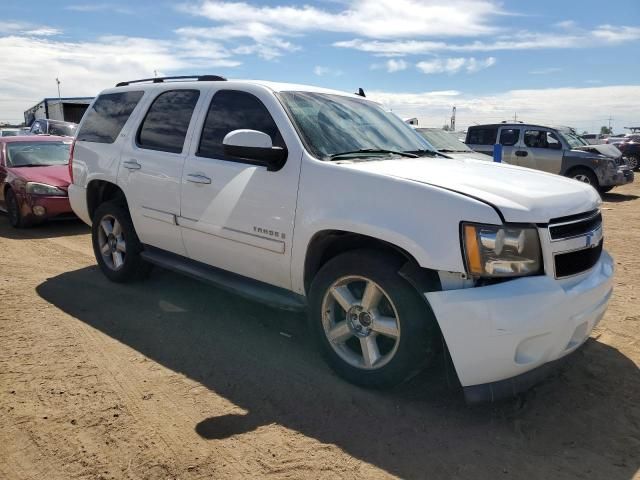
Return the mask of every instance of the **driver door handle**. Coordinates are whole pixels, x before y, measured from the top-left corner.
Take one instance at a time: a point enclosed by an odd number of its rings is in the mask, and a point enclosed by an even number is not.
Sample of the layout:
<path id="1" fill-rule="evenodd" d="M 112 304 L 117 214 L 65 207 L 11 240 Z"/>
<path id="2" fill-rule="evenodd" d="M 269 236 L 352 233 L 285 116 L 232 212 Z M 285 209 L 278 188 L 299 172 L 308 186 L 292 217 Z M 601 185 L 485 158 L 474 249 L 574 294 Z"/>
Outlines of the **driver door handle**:
<path id="1" fill-rule="evenodd" d="M 139 170 L 141 169 L 141 165 L 135 160 L 129 160 L 123 162 L 123 166 L 129 170 Z"/>
<path id="2" fill-rule="evenodd" d="M 192 183 L 203 184 L 211 184 L 211 178 L 199 173 L 191 173 L 186 175 L 188 181 Z"/>
<path id="3" fill-rule="evenodd" d="M 515 152 L 515 155 L 520 157 L 524 157 L 528 156 L 528 152 L 526 151 L 519 150 Z"/>

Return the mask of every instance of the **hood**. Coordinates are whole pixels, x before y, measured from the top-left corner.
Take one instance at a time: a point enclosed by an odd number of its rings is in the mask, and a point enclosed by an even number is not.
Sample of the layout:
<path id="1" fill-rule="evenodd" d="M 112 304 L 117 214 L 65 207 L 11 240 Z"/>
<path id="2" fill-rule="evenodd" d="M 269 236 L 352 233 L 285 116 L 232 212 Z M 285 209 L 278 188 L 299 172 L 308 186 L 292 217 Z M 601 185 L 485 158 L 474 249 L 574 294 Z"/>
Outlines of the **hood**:
<path id="1" fill-rule="evenodd" d="M 598 154 L 603 155 L 613 159 L 619 158 L 623 153 L 614 145 L 608 144 L 595 144 L 593 145 L 587 145 L 579 147 L 574 148 L 574 150 L 578 150 Z"/>
<path id="2" fill-rule="evenodd" d="M 507 222 L 538 223 L 547 223 L 551 219 L 589 211 L 598 208 L 601 201 L 597 191 L 590 186 L 561 176 L 521 167 L 491 162 L 468 159 L 423 157 L 415 159 L 396 159 L 340 163 L 347 168 L 428 184 L 463 194 L 483 201 L 497 208 Z"/>
<path id="3" fill-rule="evenodd" d="M 53 166 L 31 167 L 15 167 L 11 168 L 11 171 L 26 181 L 30 181 L 42 183 L 66 189 L 70 183 L 70 179 L 68 165 L 51 165 Z"/>
<path id="4" fill-rule="evenodd" d="M 493 157 L 486 154 L 473 151 L 468 152 L 442 152 L 442 154 L 452 158 L 459 159 L 472 159 L 477 160 L 488 161 L 493 162 Z"/>

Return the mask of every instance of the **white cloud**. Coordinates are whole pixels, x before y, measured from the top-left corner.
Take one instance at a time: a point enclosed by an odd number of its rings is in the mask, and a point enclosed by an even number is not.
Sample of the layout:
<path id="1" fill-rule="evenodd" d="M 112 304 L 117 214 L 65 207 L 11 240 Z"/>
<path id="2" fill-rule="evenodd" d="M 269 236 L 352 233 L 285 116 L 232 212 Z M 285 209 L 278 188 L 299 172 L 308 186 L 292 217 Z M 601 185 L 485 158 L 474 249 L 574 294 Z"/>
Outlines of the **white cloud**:
<path id="1" fill-rule="evenodd" d="M 231 52 L 215 42 L 191 39 L 163 40 L 117 36 L 103 37 L 91 42 L 69 42 L 15 35 L 0 37 L 3 67 L 0 73 L 0 102 L 1 120 L 21 121 L 23 112 L 45 96 L 57 96 L 55 77 L 60 77 L 62 94 L 69 96 L 92 96 L 122 80 L 151 77 L 155 69 L 162 74 L 178 72 L 210 71 L 212 67 L 231 68 L 241 64 Z"/>
<path id="2" fill-rule="evenodd" d="M 637 121 L 637 105 L 628 99 L 640 97 L 640 85 L 623 85 L 619 86 L 580 87 L 513 90 L 502 93 L 485 95 L 474 95 L 469 93 L 451 92 L 398 93 L 367 90 L 367 97 L 380 102 L 402 117 L 418 117 L 421 126 L 440 126 L 451 113 L 451 107 L 455 105 L 457 109 L 457 122 L 461 129 L 469 125 L 496 122 L 513 118 L 515 112 L 522 121 L 558 125 L 570 125 L 580 130 L 597 131 L 605 122 L 605 118 L 611 114 L 615 119 L 616 131 L 621 131 L 623 126 Z"/>
<path id="3" fill-rule="evenodd" d="M 318 76 L 332 76 L 337 77 L 342 75 L 343 73 L 341 70 L 328 67 L 324 66 L 315 66 L 313 70 L 314 74 Z"/>
<path id="4" fill-rule="evenodd" d="M 387 72 L 392 73 L 405 70 L 410 66 L 405 60 L 399 59 L 394 59 L 392 58 L 383 63 L 379 63 L 373 64 L 369 67 L 373 70 L 385 69 Z"/>
<path id="5" fill-rule="evenodd" d="M 426 61 L 422 61 L 416 64 L 416 67 L 425 74 L 439 74 L 441 73 L 454 74 L 464 70 L 468 73 L 473 73 L 493 66 L 496 62 L 495 56 L 479 60 L 473 57 L 467 58 L 461 57 L 459 58 L 451 58 L 437 59 Z"/>
<path id="6" fill-rule="evenodd" d="M 394 59 L 389 59 L 386 63 L 386 65 L 387 71 L 391 73 L 404 70 L 408 68 L 408 66 L 407 62 L 401 59 L 398 60 Z"/>
<path id="7" fill-rule="evenodd" d="M 432 0 L 428 2 L 420 0 L 341 0 L 337 3 L 341 8 L 337 11 L 307 5 L 297 6 L 276 5 L 272 6 L 262 6 L 240 1 L 201 0 L 195 3 L 183 3 L 178 5 L 178 10 L 216 22 L 212 28 L 184 28 L 179 31 L 186 35 L 198 35 L 211 34 L 221 41 L 240 38 L 250 38 L 256 43 L 250 47 L 241 47 L 258 53 L 267 52 L 262 57 L 270 59 L 300 48 L 286 39 L 298 37 L 314 32 L 344 32 L 371 38 L 442 37 L 472 37 L 495 33 L 499 30 L 491 24 L 491 20 L 503 13 L 497 0 Z"/>
<path id="8" fill-rule="evenodd" d="M 593 36 L 598 39 L 610 44 L 617 44 L 629 41 L 640 39 L 640 27 L 619 26 L 607 25 L 609 24 L 600 26 L 592 32 Z"/>
<path id="9" fill-rule="evenodd" d="M 494 0 L 458 0 L 438 1 L 404 0 L 349 0 L 339 3 L 344 5 L 343 9 L 336 12 L 307 5 L 301 6 L 258 6 L 244 2 L 209 0 L 203 0 L 196 4 L 182 4 L 179 8 L 189 13 L 227 24 L 242 25 L 248 22 L 256 22 L 276 28 L 280 31 L 302 33 L 313 31 L 347 32 L 374 38 L 446 36 L 474 36 L 494 33 L 497 29 L 490 25 L 489 20 L 502 12 L 499 3 Z"/>
<path id="10" fill-rule="evenodd" d="M 602 25 L 591 31 L 573 31 L 569 33 L 529 32 L 524 31 L 496 36 L 495 40 L 485 41 L 459 42 L 449 43 L 442 41 L 418 40 L 394 40 L 388 41 L 361 39 L 356 39 L 334 42 L 335 47 L 354 49 L 379 55 L 390 56 L 425 54 L 440 52 L 483 52 L 538 49 L 552 49 L 585 48 L 606 45 L 617 45 L 627 41 L 640 40 L 640 27 Z"/>
<path id="11" fill-rule="evenodd" d="M 255 43 L 233 46 L 233 52 L 241 55 L 254 54 L 269 60 L 282 56 L 286 52 L 292 52 L 300 49 L 299 47 L 288 41 L 281 38 L 280 33 L 271 27 L 258 22 L 251 22 L 243 25 L 234 25 L 230 24 L 216 27 L 186 27 L 176 30 L 177 34 L 186 38 L 207 39 L 215 38 L 221 41 L 235 41 L 239 38 L 251 38 Z"/>
<path id="12" fill-rule="evenodd" d="M 61 30 L 50 26 L 42 25 L 38 25 L 26 22 L 11 21 L 0 22 L 0 34 L 9 35 L 15 34 L 18 35 L 25 35 L 35 37 L 60 35 L 59 34 L 63 32 Z"/>
<path id="13" fill-rule="evenodd" d="M 559 28 L 566 29 L 570 29 L 576 27 L 576 22 L 573 20 L 564 20 L 566 21 L 561 21 L 554 24 L 554 26 Z"/>

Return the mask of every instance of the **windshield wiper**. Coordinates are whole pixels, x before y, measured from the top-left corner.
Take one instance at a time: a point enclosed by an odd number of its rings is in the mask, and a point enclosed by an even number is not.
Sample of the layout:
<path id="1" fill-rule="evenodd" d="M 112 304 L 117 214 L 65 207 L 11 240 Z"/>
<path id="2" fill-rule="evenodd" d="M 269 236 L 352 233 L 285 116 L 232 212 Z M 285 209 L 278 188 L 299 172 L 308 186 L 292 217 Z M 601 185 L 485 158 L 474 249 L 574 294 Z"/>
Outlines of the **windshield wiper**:
<path id="1" fill-rule="evenodd" d="M 438 155 L 438 152 L 433 150 L 423 149 L 418 150 L 406 151 L 403 153 L 409 153 L 415 155 L 416 157 L 425 156 L 425 155 L 430 156 L 434 156 Z"/>
<path id="2" fill-rule="evenodd" d="M 393 154 L 405 157 L 414 158 L 420 156 L 412 152 L 404 151 L 399 151 L 383 149 L 365 148 L 367 149 L 362 149 L 351 151 L 342 152 L 330 155 L 328 160 L 335 160 L 340 158 L 338 157 L 346 156 L 362 154 Z"/>

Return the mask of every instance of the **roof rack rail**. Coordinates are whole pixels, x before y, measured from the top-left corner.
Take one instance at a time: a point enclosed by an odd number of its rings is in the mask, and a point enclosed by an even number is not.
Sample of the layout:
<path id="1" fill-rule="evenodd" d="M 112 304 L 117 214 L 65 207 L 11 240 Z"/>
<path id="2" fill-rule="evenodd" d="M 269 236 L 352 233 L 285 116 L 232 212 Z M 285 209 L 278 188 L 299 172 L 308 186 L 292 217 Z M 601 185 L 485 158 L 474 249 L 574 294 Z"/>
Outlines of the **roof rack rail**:
<path id="1" fill-rule="evenodd" d="M 187 76 L 176 76 L 158 77 L 135 80 L 116 83 L 116 87 L 120 87 L 129 85 L 135 83 L 151 82 L 154 83 L 162 83 L 166 80 L 185 80 L 210 81 L 224 81 L 228 80 L 224 77 L 216 75 L 191 75 Z"/>

